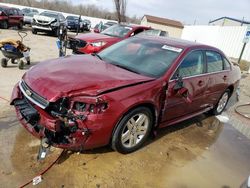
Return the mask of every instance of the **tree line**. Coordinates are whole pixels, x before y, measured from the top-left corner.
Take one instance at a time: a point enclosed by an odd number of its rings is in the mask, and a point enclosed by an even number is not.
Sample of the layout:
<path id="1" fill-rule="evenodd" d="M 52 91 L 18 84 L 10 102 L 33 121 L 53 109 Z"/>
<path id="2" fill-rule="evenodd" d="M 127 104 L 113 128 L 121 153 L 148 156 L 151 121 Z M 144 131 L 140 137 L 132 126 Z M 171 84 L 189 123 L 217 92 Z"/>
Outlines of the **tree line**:
<path id="1" fill-rule="evenodd" d="M 94 17 L 106 19 L 111 20 L 115 20 L 119 21 L 117 15 L 118 17 L 116 10 L 113 11 L 115 12 L 110 12 L 110 11 L 101 7 L 98 7 L 98 5 L 92 4 L 85 4 L 73 5 L 73 3 L 69 0 L 0 0 L 0 2 L 5 3 L 9 3 L 19 5 L 45 9 L 62 12 L 76 14 L 84 16 Z M 135 15 L 132 17 L 127 17 L 122 19 L 128 21 L 126 22 L 136 23 L 140 23 L 140 18 L 139 18 Z"/>

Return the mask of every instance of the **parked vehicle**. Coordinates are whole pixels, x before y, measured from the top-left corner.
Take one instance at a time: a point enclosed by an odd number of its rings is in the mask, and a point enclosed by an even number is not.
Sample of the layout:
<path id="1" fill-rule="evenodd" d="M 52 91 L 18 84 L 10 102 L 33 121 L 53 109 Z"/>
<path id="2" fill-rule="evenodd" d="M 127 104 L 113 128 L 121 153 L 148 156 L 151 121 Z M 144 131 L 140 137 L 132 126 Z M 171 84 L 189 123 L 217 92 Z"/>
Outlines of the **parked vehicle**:
<path id="1" fill-rule="evenodd" d="M 160 36 L 167 37 L 168 36 L 168 32 L 156 29 L 149 29 L 151 30 L 147 30 L 141 33 L 140 34 L 152 36 Z"/>
<path id="2" fill-rule="evenodd" d="M 16 8 L 9 7 L 0 5 L 0 24 L 1 28 L 6 29 L 7 29 L 12 26 L 16 26 L 20 29 L 24 28 L 23 27 L 23 14 L 20 9 Z"/>
<path id="3" fill-rule="evenodd" d="M 121 24 L 117 24 L 112 26 L 100 33 L 90 33 L 82 34 L 78 35 L 73 38 L 69 38 L 68 45 L 68 47 L 72 49 L 74 54 L 75 53 L 79 54 L 82 53 L 96 53 L 104 49 L 113 44 L 144 31 L 150 29 L 149 27 L 138 25 Z"/>
<path id="4" fill-rule="evenodd" d="M 61 13 L 46 11 L 45 11 L 38 15 L 34 15 L 34 18 L 32 24 L 32 32 L 33 34 L 37 34 L 37 32 L 41 32 L 52 33 L 56 36 L 58 36 L 59 35 L 60 27 L 64 28 L 64 31 L 66 31 L 67 27 L 67 22 L 65 18 Z"/>
<path id="5" fill-rule="evenodd" d="M 112 26 L 113 25 L 118 24 L 115 22 L 110 22 L 112 21 L 108 22 L 104 24 L 101 22 L 98 24 L 96 24 L 95 28 L 94 26 L 94 31 L 95 33 L 99 33 Z"/>
<path id="6" fill-rule="evenodd" d="M 239 67 L 229 62 L 223 52 L 213 47 L 196 43 L 165 37 L 151 37 L 143 35 L 137 35 L 113 45 L 97 54 L 87 55 L 75 55 L 43 62 L 35 66 L 26 72 L 21 81 L 14 87 L 10 103 L 15 106 L 18 118 L 24 127 L 36 137 L 45 139 L 47 144 L 51 144 L 56 147 L 78 150 L 94 148 L 110 144 L 113 149 L 122 153 L 132 152 L 140 148 L 145 142 L 151 133 L 159 128 L 175 124 L 208 111 L 214 114 L 220 114 L 225 108 L 229 99 L 238 87 L 241 74 Z"/>
<path id="7" fill-rule="evenodd" d="M 74 31 L 78 31 L 77 30 L 82 32 L 84 30 L 83 26 L 83 22 L 81 18 L 76 16 L 67 16 L 66 18 L 67 22 L 67 26 L 68 30 Z"/>
<path id="8" fill-rule="evenodd" d="M 22 8 L 22 11 L 24 15 L 24 25 L 27 24 L 31 25 L 32 24 L 34 15 L 38 15 L 39 13 L 37 9 L 24 8 L 23 10 Z"/>
<path id="9" fill-rule="evenodd" d="M 83 25 L 83 30 L 88 31 L 90 31 L 91 25 L 91 21 L 86 19 L 85 19 L 82 21 Z"/>

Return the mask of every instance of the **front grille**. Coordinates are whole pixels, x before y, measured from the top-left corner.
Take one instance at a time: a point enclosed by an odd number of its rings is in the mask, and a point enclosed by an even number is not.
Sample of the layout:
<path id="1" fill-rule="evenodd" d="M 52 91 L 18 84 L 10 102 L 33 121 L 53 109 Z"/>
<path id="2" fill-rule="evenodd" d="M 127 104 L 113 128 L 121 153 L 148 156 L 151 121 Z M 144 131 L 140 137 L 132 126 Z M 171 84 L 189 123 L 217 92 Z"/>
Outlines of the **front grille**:
<path id="1" fill-rule="evenodd" d="M 26 98 L 18 100 L 16 100 L 14 101 L 14 105 L 17 107 L 20 112 L 22 116 L 27 122 L 28 123 L 34 126 L 36 125 L 39 119 L 39 115 L 37 111 L 33 106 L 29 104 Z"/>
<path id="2" fill-rule="evenodd" d="M 37 20 L 38 23 L 43 24 L 49 24 L 49 21 Z"/>
<path id="3" fill-rule="evenodd" d="M 33 91 L 32 90 L 24 81 L 21 81 L 19 84 L 19 86 L 24 96 L 32 102 L 34 103 L 43 109 L 44 109 L 49 106 L 49 101 L 48 101 Z"/>

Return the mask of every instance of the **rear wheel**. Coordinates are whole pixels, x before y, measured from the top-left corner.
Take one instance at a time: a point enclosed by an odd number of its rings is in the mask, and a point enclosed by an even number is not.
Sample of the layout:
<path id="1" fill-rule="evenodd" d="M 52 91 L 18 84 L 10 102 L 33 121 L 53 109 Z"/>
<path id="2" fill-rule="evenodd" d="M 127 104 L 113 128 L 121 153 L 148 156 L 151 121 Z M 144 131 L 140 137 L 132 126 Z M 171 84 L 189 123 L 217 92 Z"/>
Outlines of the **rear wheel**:
<path id="1" fill-rule="evenodd" d="M 20 22 L 18 26 L 18 29 L 23 29 L 23 22 Z"/>
<path id="2" fill-rule="evenodd" d="M 8 29 L 8 22 L 7 21 L 3 21 L 2 24 L 3 29 Z"/>
<path id="3" fill-rule="evenodd" d="M 152 113 L 149 108 L 143 107 L 139 107 L 135 109 L 134 109 L 124 116 L 122 119 L 119 123 L 113 135 L 112 140 L 112 148 L 117 151 L 121 153 L 129 153 L 134 151 L 140 148 L 145 142 L 149 136 L 153 123 L 153 117 Z"/>
<path id="4" fill-rule="evenodd" d="M 212 114 L 217 115 L 221 114 L 225 108 L 228 102 L 230 95 L 230 90 L 227 89 L 222 95 L 217 104 L 212 111 Z"/>
<path id="5" fill-rule="evenodd" d="M 1 61 L 1 66 L 3 67 L 7 67 L 7 65 L 8 59 L 4 58 L 2 58 Z"/>

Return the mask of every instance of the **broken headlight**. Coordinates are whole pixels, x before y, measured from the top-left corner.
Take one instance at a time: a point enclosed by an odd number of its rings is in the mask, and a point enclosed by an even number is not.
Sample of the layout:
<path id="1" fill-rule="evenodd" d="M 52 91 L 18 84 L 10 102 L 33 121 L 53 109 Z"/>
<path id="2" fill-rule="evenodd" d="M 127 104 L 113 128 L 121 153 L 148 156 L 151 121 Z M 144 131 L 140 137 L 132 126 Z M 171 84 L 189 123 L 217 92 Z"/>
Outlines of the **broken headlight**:
<path id="1" fill-rule="evenodd" d="M 74 101 L 73 110 L 75 110 L 79 112 L 88 112 L 93 113 L 97 114 L 95 113 L 100 113 L 106 110 L 108 106 L 109 105 L 105 102 L 94 103 L 90 104 L 82 102 L 77 102 L 79 101 L 75 102 Z"/>

